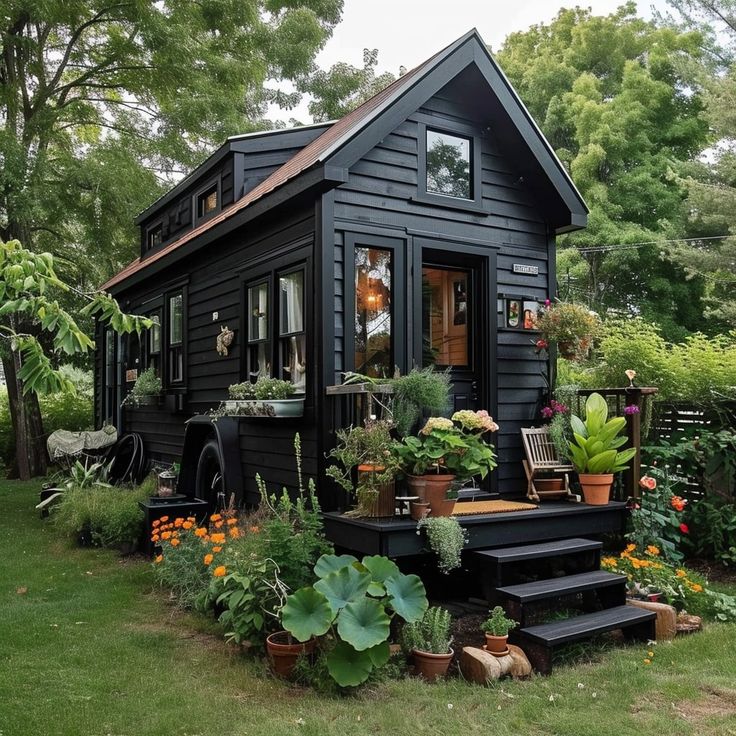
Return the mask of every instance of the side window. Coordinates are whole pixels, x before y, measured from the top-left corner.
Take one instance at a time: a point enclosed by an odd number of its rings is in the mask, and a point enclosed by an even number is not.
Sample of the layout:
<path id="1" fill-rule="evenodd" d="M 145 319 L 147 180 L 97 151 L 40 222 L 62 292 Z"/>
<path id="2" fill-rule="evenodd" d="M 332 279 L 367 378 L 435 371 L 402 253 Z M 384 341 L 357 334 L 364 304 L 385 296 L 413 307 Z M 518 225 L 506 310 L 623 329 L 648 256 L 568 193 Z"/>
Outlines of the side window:
<path id="1" fill-rule="evenodd" d="M 391 375 L 394 363 L 393 358 L 392 331 L 393 326 L 392 309 L 392 251 L 387 249 L 360 246 L 355 248 L 355 319 L 354 323 L 355 333 L 354 371 L 373 377 L 386 377 Z"/>
<path id="2" fill-rule="evenodd" d="M 151 250 L 159 245 L 163 242 L 163 228 L 162 223 L 158 223 L 158 224 L 148 229 L 147 234 L 147 243 L 146 241 L 147 250 Z"/>
<path id="3" fill-rule="evenodd" d="M 183 331 L 183 293 L 179 291 L 168 296 L 167 354 L 168 378 L 170 384 L 182 383 L 184 376 Z"/>
<path id="4" fill-rule="evenodd" d="M 428 193 L 463 199 L 472 200 L 474 196 L 472 189 L 473 178 L 471 168 L 471 158 L 472 140 L 469 138 L 428 129 L 426 131 L 426 189 Z"/>
<path id="5" fill-rule="evenodd" d="M 304 269 L 287 273 L 281 273 L 278 280 L 279 286 L 279 346 L 281 378 L 292 382 L 297 392 L 304 393 L 306 389 L 306 362 L 305 297 L 304 290 L 305 274 Z"/>
<path id="6" fill-rule="evenodd" d="M 215 181 L 205 189 L 201 191 L 196 195 L 195 202 L 195 207 L 196 217 L 198 221 L 204 220 L 213 215 L 220 209 L 218 181 Z"/>
<path id="7" fill-rule="evenodd" d="M 271 377 L 271 350 L 269 310 L 269 281 L 263 281 L 247 288 L 248 327 L 247 374 L 248 380 L 255 381 L 259 377 Z"/>
<path id="8" fill-rule="evenodd" d="M 152 319 L 154 323 L 146 333 L 146 360 L 144 368 L 153 368 L 156 375 L 161 377 L 161 311 L 160 310 L 146 316 Z"/>

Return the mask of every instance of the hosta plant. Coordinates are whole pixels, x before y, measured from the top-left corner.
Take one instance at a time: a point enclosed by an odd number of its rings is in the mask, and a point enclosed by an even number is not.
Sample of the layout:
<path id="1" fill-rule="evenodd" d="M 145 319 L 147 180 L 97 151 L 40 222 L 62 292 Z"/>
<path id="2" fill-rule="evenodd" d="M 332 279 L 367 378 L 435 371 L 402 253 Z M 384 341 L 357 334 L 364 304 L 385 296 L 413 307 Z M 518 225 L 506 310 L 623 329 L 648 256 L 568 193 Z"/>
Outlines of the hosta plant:
<path id="1" fill-rule="evenodd" d="M 329 635 L 325 659 L 330 676 L 342 687 L 356 686 L 366 681 L 373 670 L 387 664 L 390 654 L 388 641 L 392 619 L 396 617 L 408 623 L 421 620 L 428 606 L 425 588 L 418 575 L 403 575 L 393 561 L 381 556 L 366 556 L 360 561 L 350 555 L 323 555 L 313 569 L 319 580 L 311 586 L 304 587 L 289 595 L 281 613 L 283 627 L 302 643 L 314 637 Z"/>

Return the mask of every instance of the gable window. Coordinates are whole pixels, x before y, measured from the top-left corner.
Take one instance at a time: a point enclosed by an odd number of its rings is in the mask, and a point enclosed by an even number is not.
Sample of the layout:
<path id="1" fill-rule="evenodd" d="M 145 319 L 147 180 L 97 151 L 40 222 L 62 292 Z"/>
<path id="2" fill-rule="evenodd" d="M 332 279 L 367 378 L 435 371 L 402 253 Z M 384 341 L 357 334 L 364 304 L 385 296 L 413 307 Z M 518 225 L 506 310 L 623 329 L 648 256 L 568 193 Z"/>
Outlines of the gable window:
<path id="1" fill-rule="evenodd" d="M 271 377 L 271 345 L 269 331 L 269 282 L 265 281 L 249 287 L 247 291 L 248 311 L 248 341 L 247 372 L 248 380 L 254 381 L 261 377 Z"/>
<path id="2" fill-rule="evenodd" d="M 197 195 L 196 203 L 197 219 L 203 219 L 214 213 L 218 210 L 218 189 L 217 182 L 213 184 Z"/>
<path id="3" fill-rule="evenodd" d="M 469 200 L 473 199 L 472 185 L 471 156 L 472 142 L 470 138 L 454 135 L 426 128 L 426 189 L 429 193 Z"/>
<path id="4" fill-rule="evenodd" d="M 162 224 L 160 223 L 147 230 L 147 249 L 150 250 L 160 245 L 163 241 L 163 231 Z"/>
<path id="5" fill-rule="evenodd" d="M 354 360 L 355 371 L 373 377 L 386 377 L 392 374 L 393 366 L 392 341 L 392 251 L 387 249 L 364 247 L 355 247 L 355 325 Z"/>
<path id="6" fill-rule="evenodd" d="M 168 373 L 169 384 L 179 383 L 183 381 L 183 293 L 180 291 L 169 295 L 168 300 L 168 326 L 167 337 L 168 349 L 167 353 Z"/>

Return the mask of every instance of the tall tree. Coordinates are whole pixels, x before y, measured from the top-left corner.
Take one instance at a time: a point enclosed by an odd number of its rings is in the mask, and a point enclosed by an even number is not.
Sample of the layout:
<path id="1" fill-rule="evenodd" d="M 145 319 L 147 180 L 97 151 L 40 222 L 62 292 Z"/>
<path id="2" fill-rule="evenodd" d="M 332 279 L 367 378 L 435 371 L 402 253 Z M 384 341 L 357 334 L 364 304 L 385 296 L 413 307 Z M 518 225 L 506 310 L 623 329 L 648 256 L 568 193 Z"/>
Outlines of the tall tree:
<path id="1" fill-rule="evenodd" d="M 672 248 L 674 258 L 684 266 L 691 277 L 697 275 L 706 280 L 706 315 L 715 326 L 725 329 L 736 329 L 736 0 L 669 0 L 679 16 L 672 20 L 699 32 L 704 40 L 704 58 L 701 64 L 689 68 L 695 80 L 703 88 L 707 119 L 713 130 L 716 143 L 692 164 L 683 179 L 689 193 L 686 203 L 690 233 L 696 240 Z"/>
<path id="2" fill-rule="evenodd" d="M 60 272 L 83 288 L 99 282 L 135 254 L 131 215 L 143 208 L 173 174 L 192 166 L 226 136 L 256 128 L 270 103 L 291 105 L 296 99 L 279 88 L 281 80 L 294 80 L 311 70 L 314 56 L 340 18 L 343 0 L 127 0 L 5 0 L 0 17 L 0 237 L 5 240 L 16 238 L 32 249 L 47 250 L 57 255 Z M 39 468 L 44 454 L 39 408 L 31 397 L 28 444 Z M 15 381 L 9 383 L 10 402 L 20 402 Z M 33 320 L 15 326 L 21 332 L 33 332 Z M 14 368 L 6 350 L 2 360 L 8 375 Z"/>
<path id="3" fill-rule="evenodd" d="M 708 126 L 701 116 L 703 105 L 699 94 L 680 77 L 677 62 L 681 57 L 698 57 L 701 52 L 700 34 L 661 27 L 637 17 L 635 4 L 630 2 L 604 18 L 582 9 L 562 10 L 553 21 L 509 36 L 498 55 L 499 61 L 574 179 L 591 209 L 588 229 L 561 239 L 559 272 L 564 286 L 599 310 L 613 309 L 642 314 L 663 324 L 670 335 L 676 338 L 701 324 L 703 283 L 701 279 L 686 280 L 682 268 L 669 257 L 660 242 L 682 234 L 685 220 L 681 205 L 686 192 L 676 175 L 682 165 L 702 149 L 708 139 Z"/>

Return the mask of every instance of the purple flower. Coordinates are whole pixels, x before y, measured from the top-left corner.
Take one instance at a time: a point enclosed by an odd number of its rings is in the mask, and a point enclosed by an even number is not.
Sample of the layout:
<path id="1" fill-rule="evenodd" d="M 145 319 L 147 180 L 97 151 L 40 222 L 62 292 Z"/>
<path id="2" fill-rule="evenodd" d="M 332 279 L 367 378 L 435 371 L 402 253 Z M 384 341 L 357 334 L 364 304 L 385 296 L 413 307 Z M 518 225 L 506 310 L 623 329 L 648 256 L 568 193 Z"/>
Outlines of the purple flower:
<path id="1" fill-rule="evenodd" d="M 628 405 L 624 407 L 623 413 L 626 415 L 632 415 L 639 414 L 640 410 L 638 406 L 636 405 Z"/>
<path id="2" fill-rule="evenodd" d="M 541 415 L 546 419 L 549 419 L 553 417 L 554 413 L 553 409 L 548 406 L 544 406 L 541 411 Z"/>

